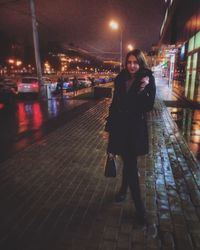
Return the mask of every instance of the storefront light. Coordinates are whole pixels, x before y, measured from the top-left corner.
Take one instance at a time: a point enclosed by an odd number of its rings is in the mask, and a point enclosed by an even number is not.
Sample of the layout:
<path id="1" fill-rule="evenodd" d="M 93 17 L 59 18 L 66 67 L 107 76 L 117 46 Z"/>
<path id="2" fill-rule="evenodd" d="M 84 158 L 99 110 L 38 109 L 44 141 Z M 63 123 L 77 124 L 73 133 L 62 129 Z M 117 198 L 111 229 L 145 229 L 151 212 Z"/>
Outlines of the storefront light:
<path id="1" fill-rule="evenodd" d="M 194 135 L 199 136 L 200 136 L 200 129 L 195 129 L 194 131 Z"/>
<path id="2" fill-rule="evenodd" d="M 200 143 L 200 136 L 199 135 L 195 135 L 191 137 L 191 141 L 195 143 Z"/>

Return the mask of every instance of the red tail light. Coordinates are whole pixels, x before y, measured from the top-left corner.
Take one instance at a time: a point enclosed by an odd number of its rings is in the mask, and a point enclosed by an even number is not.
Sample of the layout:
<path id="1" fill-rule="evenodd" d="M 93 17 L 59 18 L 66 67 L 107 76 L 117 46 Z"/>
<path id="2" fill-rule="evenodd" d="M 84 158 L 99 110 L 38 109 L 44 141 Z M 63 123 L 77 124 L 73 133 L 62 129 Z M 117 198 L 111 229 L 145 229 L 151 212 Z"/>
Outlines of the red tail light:
<path id="1" fill-rule="evenodd" d="M 5 105 L 1 103 L 0 104 L 0 109 L 3 109 Z"/>
<path id="2" fill-rule="evenodd" d="M 33 88 L 38 88 L 39 86 L 37 82 L 32 82 L 32 84 L 31 84 Z"/>

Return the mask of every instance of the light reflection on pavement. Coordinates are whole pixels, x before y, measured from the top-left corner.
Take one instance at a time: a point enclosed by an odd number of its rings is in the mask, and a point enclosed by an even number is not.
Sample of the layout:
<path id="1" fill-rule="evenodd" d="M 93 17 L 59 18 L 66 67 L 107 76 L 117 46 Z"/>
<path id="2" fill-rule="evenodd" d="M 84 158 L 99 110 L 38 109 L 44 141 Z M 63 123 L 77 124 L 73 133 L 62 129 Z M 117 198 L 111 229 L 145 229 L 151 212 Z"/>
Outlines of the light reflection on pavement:
<path id="1" fill-rule="evenodd" d="M 173 119 L 176 123 L 181 133 L 185 139 L 190 149 L 193 153 L 199 162 L 200 162 L 200 110 L 196 109 L 195 110 L 187 108 L 182 108 L 168 107 L 168 109 L 171 114 Z"/>
<path id="2" fill-rule="evenodd" d="M 16 108 L 18 120 L 18 133 L 21 133 L 30 130 L 36 130 L 40 128 L 45 121 L 52 118 L 57 117 L 60 113 L 68 111 L 82 104 L 87 101 L 81 100 L 57 99 L 56 98 L 43 102 L 36 101 L 24 102 L 19 102 L 17 105 L 17 110 Z"/>
<path id="3" fill-rule="evenodd" d="M 163 100 L 168 109 L 171 114 L 172 118 L 176 123 L 181 133 L 189 147 L 189 148 L 192 152 L 198 161 L 200 162 L 200 110 L 196 109 L 189 104 L 185 102 L 178 99 L 176 95 L 172 92 L 172 89 L 171 84 L 169 87 L 167 80 L 163 78 L 156 78 L 156 85 L 158 90 L 157 93 L 159 98 Z"/>
<path id="4" fill-rule="evenodd" d="M 43 125 L 55 118 L 59 120 L 59 117 L 64 116 L 66 112 L 71 110 L 83 104 L 88 102 L 87 100 L 75 99 L 70 99 L 65 97 L 63 98 L 53 98 L 49 100 L 45 100 L 41 101 L 37 100 L 20 100 L 14 105 L 16 106 L 6 107 L 3 106 L 0 110 L 0 160 L 5 158 L 7 154 L 9 155 L 13 150 L 17 149 L 21 149 L 38 139 L 46 132 Z"/>

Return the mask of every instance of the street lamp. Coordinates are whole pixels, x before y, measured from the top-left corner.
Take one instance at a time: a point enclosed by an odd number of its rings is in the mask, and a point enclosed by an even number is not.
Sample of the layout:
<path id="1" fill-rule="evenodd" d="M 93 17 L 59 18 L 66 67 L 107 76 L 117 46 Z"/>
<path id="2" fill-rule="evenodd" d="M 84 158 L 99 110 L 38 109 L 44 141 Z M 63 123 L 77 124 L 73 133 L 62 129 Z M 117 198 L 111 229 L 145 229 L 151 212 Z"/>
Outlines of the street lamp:
<path id="1" fill-rule="evenodd" d="M 132 51 L 134 47 L 133 46 L 132 44 L 128 44 L 127 48 L 128 48 L 129 51 Z"/>
<path id="2" fill-rule="evenodd" d="M 120 30 L 120 71 L 122 70 L 122 66 L 123 62 L 122 63 L 123 57 L 123 32 L 122 27 L 120 27 L 118 23 L 116 21 L 112 20 L 111 20 L 109 24 L 110 28 L 114 30 Z"/>

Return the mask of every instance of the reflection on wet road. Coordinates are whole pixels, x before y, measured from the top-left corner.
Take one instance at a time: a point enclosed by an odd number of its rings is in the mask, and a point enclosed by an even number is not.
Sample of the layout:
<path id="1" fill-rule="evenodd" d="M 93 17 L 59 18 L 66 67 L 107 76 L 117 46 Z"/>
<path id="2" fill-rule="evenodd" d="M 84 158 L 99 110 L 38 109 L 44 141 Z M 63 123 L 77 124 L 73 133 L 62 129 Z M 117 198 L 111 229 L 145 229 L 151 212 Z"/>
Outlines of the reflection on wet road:
<path id="1" fill-rule="evenodd" d="M 173 119 L 176 123 L 179 129 L 186 141 L 190 149 L 193 153 L 197 160 L 200 162 L 200 110 L 193 108 L 192 107 L 190 103 L 180 99 L 178 97 L 172 90 L 172 85 L 168 86 L 167 84 L 167 80 L 166 79 L 156 78 L 157 94 L 159 98 L 163 100 L 168 109 L 171 114 Z"/>
<path id="2" fill-rule="evenodd" d="M 43 117 L 40 105 L 39 103 L 28 104 L 20 103 L 18 105 L 18 110 L 19 126 L 18 133 L 21 133 L 26 131 L 30 129 L 38 129 L 40 128 L 43 121 Z"/>
<path id="3" fill-rule="evenodd" d="M 169 110 L 173 118 L 186 141 L 189 147 L 200 163 L 200 110 L 196 109 L 197 110 L 194 110 L 187 108 L 172 107 L 168 107 Z"/>
<path id="4" fill-rule="evenodd" d="M 31 143 L 45 133 L 43 125 L 48 121 L 57 116 L 58 120 L 60 115 L 65 114 L 65 112 L 75 108 L 87 102 L 86 100 L 82 100 L 62 98 L 54 98 L 54 99 L 42 101 L 34 100 L 19 100 L 14 107 L 0 107 L 0 161 L 6 158 L 6 156 L 17 149 L 23 148 Z"/>

